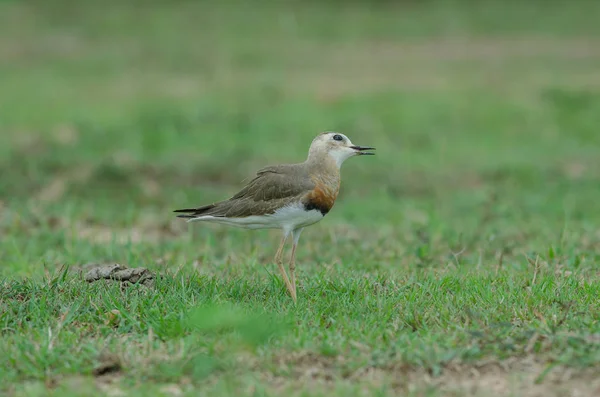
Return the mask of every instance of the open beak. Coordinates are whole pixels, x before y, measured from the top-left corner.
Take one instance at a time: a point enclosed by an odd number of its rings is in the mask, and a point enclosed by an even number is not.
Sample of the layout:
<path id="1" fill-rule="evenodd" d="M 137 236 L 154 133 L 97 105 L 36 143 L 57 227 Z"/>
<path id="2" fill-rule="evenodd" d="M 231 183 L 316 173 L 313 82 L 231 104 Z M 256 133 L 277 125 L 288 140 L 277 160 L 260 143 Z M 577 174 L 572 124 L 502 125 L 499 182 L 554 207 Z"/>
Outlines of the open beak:
<path id="1" fill-rule="evenodd" d="M 376 153 L 369 152 L 367 151 L 374 150 L 376 149 L 373 147 L 360 146 L 354 145 L 356 146 L 351 146 L 351 149 L 355 150 L 357 155 L 373 155 Z"/>

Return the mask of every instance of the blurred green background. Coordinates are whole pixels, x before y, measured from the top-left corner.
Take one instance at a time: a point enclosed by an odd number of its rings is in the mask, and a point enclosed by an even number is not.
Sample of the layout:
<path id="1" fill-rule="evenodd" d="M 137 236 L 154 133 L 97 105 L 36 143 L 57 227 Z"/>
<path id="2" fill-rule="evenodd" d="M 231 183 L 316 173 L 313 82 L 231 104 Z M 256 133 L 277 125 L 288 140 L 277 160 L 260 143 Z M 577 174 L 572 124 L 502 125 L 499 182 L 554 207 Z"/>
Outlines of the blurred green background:
<path id="1" fill-rule="evenodd" d="M 356 143 L 378 147 L 377 157 L 353 159 L 344 165 L 342 191 L 334 211 L 302 239 L 317 246 L 304 259 L 329 262 L 336 245 L 328 240 L 359 235 L 388 246 L 376 252 L 355 247 L 353 254 L 390 268 L 389 259 L 412 262 L 412 237 L 419 229 L 438 236 L 440 253 L 471 240 L 464 254 L 497 256 L 497 250 L 546 251 L 549 245 L 560 245 L 572 234 L 571 247 L 595 258 L 598 245 L 599 193 L 600 52 L 597 2 L 402 1 L 398 2 L 107 2 L 35 2 L 5 1 L 0 4 L 0 188 L 3 273 L 32 274 L 42 266 L 101 259 L 122 260 L 133 255 L 105 242 L 117 239 L 149 244 L 144 262 L 174 250 L 157 248 L 156 241 L 178 243 L 188 226 L 173 218 L 172 210 L 230 197 L 257 168 L 273 163 L 303 161 L 312 138 L 323 129 L 345 132 Z M 264 259 L 271 253 L 273 236 L 204 225 L 196 227 L 200 242 L 216 233 L 234 239 L 226 248 L 218 238 L 213 243 L 244 258 L 251 246 L 266 244 Z M 197 255 L 186 240 L 185 256 L 169 265 L 186 265 Z"/>
<path id="2" fill-rule="evenodd" d="M 74 376 L 91 375 L 99 353 L 105 349 L 122 356 L 123 389 L 156 394 L 165 382 L 175 383 L 165 395 L 193 394 L 205 375 L 227 373 L 231 378 L 208 383 L 214 395 L 261 395 L 310 390 L 306 379 L 321 379 L 323 395 L 358 395 L 366 390 L 356 381 L 367 377 L 376 390 L 415 390 L 411 382 L 450 372 L 435 385 L 453 383 L 453 375 L 469 377 L 491 361 L 501 361 L 508 372 L 543 377 L 556 365 L 596 368 L 600 355 L 598 340 L 598 261 L 600 257 L 600 2 L 594 1 L 271 1 L 77 1 L 14 1 L 0 1 L 0 328 L 7 362 L 0 364 L 0 380 L 16 395 L 60 394 L 57 384 L 74 393 L 82 384 Z M 187 225 L 171 211 L 227 198 L 264 165 L 304 161 L 312 138 L 324 129 L 343 132 L 357 144 L 377 147 L 377 156 L 348 160 L 342 170 L 342 192 L 329 216 L 303 233 L 298 252 L 298 307 L 292 305 L 271 262 L 280 236 L 277 231 L 249 231 L 208 224 Z M 87 264 L 104 262 L 145 267 L 167 276 L 154 291 L 82 283 L 59 269 L 83 270 Z M 289 319 L 291 326 L 274 341 L 263 317 L 245 317 L 247 312 Z M 260 354 L 242 354 L 221 329 L 237 329 Z M 594 378 L 569 384 L 563 375 L 562 383 L 592 388 Z M 232 304 L 232 310 L 212 309 L 204 303 Z M 543 395 L 550 395 L 560 389 L 550 384 Z"/>

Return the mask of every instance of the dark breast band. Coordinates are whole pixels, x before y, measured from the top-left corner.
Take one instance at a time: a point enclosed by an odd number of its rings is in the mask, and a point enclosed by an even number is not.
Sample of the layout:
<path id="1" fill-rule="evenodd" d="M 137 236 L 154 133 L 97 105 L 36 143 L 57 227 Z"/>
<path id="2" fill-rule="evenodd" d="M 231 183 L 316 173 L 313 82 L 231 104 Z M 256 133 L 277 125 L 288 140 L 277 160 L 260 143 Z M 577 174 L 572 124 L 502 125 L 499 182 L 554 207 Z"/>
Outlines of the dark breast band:
<path id="1" fill-rule="evenodd" d="M 330 211 L 331 207 L 327 205 L 324 203 L 313 200 L 309 200 L 304 203 L 304 208 L 306 211 L 317 210 L 324 216 Z"/>

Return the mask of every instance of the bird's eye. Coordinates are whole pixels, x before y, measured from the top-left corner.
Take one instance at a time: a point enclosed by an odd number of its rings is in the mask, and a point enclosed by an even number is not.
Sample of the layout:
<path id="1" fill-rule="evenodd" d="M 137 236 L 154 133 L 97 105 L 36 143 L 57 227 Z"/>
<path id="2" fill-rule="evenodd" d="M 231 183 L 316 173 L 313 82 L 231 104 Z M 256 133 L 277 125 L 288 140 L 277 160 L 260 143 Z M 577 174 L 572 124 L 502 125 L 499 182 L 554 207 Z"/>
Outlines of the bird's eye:
<path id="1" fill-rule="evenodd" d="M 343 137 L 341 135 L 337 134 L 333 136 L 333 140 L 339 141 L 343 141 Z"/>

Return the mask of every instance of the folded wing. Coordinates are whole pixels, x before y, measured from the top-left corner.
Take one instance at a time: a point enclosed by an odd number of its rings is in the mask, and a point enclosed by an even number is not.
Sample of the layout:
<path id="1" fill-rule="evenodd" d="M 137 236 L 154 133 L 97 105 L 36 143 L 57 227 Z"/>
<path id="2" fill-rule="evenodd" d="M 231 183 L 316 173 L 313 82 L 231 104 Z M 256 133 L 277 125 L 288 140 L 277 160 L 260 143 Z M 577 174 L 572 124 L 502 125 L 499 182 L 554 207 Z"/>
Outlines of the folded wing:
<path id="1" fill-rule="evenodd" d="M 193 218 L 206 215 L 218 217 L 236 218 L 254 215 L 263 215 L 272 214 L 278 209 L 287 204 L 302 198 L 315 188 L 315 184 L 308 175 L 304 174 L 301 168 L 296 165 L 268 166 L 258 171 L 255 177 L 230 199 L 197 208 L 182 209 L 174 211 L 183 214 L 178 216 L 184 218 Z"/>

